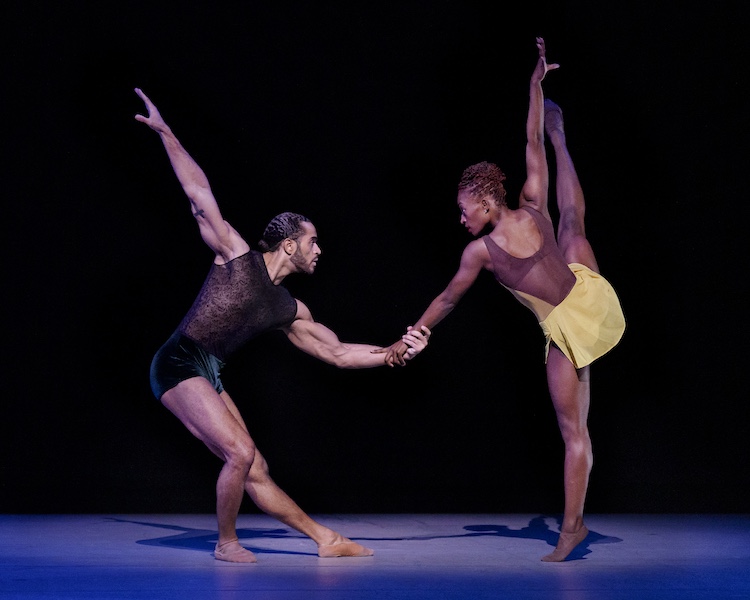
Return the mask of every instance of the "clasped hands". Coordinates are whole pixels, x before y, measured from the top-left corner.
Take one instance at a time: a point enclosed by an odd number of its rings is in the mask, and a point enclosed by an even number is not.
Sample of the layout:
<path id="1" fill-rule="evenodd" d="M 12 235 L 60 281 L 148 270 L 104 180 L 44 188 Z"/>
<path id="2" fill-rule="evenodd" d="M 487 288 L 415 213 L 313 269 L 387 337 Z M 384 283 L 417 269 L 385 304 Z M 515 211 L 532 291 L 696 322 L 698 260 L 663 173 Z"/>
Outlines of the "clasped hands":
<path id="1" fill-rule="evenodd" d="M 381 348 L 371 351 L 374 353 L 386 353 L 385 362 L 388 366 L 392 367 L 396 364 L 403 366 L 410 360 L 422 351 L 428 344 L 431 332 L 426 326 L 421 326 L 419 331 L 408 325 L 406 333 L 402 336 L 400 340 L 388 347 Z"/>

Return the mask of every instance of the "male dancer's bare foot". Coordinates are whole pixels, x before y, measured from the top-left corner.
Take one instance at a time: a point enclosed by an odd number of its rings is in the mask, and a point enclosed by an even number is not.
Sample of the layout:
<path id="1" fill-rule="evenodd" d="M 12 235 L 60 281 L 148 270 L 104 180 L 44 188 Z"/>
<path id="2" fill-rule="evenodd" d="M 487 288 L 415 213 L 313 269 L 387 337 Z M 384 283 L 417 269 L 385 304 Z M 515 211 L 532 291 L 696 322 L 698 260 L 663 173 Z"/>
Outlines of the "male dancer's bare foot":
<path id="1" fill-rule="evenodd" d="M 318 554 L 320 558 L 343 557 L 364 557 L 373 555 L 374 551 L 339 535 L 336 538 L 331 544 L 322 544 L 318 546 Z"/>
<path id="2" fill-rule="evenodd" d="M 553 132 L 558 132 L 564 135 L 564 124 L 562 110 L 556 103 L 549 99 L 545 99 L 544 104 L 544 112 L 545 110 L 544 120 L 545 130 L 548 136 L 551 136 Z"/>
<path id="3" fill-rule="evenodd" d="M 241 546 L 238 540 L 234 540 L 220 544 L 217 543 L 214 552 L 214 557 L 218 560 L 239 563 L 253 563 L 257 562 L 256 556 L 250 551 Z"/>
<path id="4" fill-rule="evenodd" d="M 544 556 L 541 560 L 545 562 L 562 562 L 570 554 L 572 550 L 586 538 L 589 532 L 585 525 L 575 532 L 561 532 L 559 538 L 556 549 L 551 554 Z"/>

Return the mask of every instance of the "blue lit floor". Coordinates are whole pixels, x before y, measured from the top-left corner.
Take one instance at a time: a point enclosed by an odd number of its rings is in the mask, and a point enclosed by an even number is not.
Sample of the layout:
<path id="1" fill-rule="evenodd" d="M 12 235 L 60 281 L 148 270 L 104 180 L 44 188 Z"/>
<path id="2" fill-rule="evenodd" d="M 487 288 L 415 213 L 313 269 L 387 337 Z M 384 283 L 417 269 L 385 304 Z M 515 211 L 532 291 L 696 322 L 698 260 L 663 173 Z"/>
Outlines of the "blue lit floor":
<path id="1" fill-rule="evenodd" d="M 713 600 L 750 598 L 750 515 L 587 515 L 590 535 L 564 563 L 542 563 L 539 558 L 552 550 L 559 526 L 554 517 L 512 514 L 316 515 L 316 519 L 375 550 L 373 558 L 318 559 L 313 542 L 264 515 L 241 515 L 238 525 L 241 542 L 258 555 L 258 564 L 240 565 L 213 560 L 211 553 L 217 536 L 213 515 L 143 515 L 0 515 L 0 599 L 123 599 L 200 600 L 205 598 L 256 600 L 322 599 L 347 600 L 430 599 L 595 600 Z"/>

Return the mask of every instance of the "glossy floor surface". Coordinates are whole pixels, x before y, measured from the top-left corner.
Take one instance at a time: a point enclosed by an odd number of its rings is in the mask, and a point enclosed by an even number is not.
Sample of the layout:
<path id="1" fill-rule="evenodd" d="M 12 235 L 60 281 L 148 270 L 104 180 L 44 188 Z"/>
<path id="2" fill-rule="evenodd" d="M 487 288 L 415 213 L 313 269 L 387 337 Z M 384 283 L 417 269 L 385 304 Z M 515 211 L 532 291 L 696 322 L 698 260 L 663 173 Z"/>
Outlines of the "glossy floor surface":
<path id="1" fill-rule="evenodd" d="M 588 515 L 589 535 L 564 563 L 544 563 L 539 558 L 553 550 L 559 525 L 555 518 L 539 515 L 496 514 L 320 515 L 316 519 L 376 551 L 374 557 L 318 559 L 313 542 L 265 515 L 241 515 L 238 525 L 241 543 L 257 554 L 258 562 L 247 566 L 213 560 L 212 552 L 217 536 L 213 515 L 0 515 L 0 599 L 203 599 L 304 600 L 472 599 L 507 598 L 515 600 L 750 599 L 750 515 Z"/>

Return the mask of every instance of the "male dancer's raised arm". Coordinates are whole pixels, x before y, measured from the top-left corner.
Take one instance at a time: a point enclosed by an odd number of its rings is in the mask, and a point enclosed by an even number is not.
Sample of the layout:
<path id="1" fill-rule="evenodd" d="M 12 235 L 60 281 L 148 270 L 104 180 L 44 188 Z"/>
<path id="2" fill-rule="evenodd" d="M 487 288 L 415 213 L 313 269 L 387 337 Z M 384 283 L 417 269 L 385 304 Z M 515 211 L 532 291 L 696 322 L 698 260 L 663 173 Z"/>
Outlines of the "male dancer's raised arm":
<path id="1" fill-rule="evenodd" d="M 218 264 L 227 262 L 249 250 L 249 245 L 222 216 L 205 173 L 185 149 L 164 120 L 156 107 L 143 91 L 136 87 L 135 92 L 144 102 L 149 116 L 137 114 L 134 119 L 146 124 L 159 134 L 176 176 L 191 204 L 193 214 L 198 224 L 201 235 L 206 244 L 216 253 Z"/>

